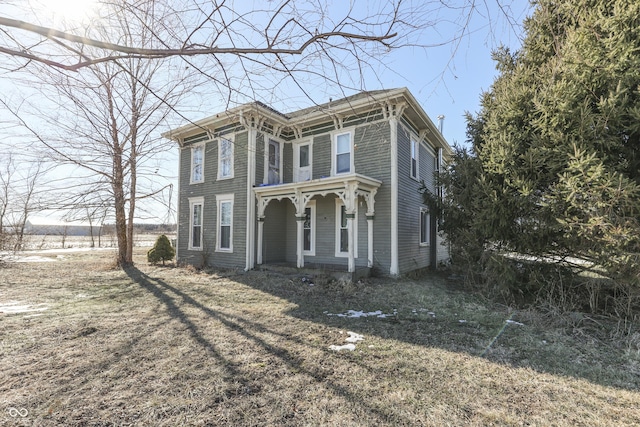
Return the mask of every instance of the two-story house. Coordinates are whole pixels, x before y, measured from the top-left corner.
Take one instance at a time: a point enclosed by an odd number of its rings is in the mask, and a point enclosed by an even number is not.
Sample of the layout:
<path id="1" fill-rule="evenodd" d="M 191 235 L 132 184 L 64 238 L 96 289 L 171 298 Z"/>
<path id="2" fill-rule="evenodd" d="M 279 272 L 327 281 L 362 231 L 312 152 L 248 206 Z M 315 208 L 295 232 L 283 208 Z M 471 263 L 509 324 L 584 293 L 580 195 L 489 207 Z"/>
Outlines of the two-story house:
<path id="1" fill-rule="evenodd" d="M 354 272 L 358 269 L 376 268 L 379 273 L 393 276 L 430 266 L 448 258 L 449 254 L 419 190 L 423 182 L 430 191 L 436 192 L 434 173 L 451 154 L 451 148 L 407 88 L 366 92 L 310 108 L 283 114 L 259 102 L 249 103 L 167 132 L 164 136 L 178 142 L 180 149 L 177 258 L 179 262 L 218 267 L 252 269 L 258 265 L 274 263 L 305 267 L 329 267 Z"/>

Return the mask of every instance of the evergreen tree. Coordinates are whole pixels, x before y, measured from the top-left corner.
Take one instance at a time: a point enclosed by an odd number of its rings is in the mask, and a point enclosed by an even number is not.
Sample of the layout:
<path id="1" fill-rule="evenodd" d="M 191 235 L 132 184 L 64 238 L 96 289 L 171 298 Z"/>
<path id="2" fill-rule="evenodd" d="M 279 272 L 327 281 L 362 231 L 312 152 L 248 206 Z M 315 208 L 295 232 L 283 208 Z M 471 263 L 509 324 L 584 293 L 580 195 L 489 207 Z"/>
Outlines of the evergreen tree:
<path id="1" fill-rule="evenodd" d="M 457 165 L 445 179 L 447 194 L 444 227 L 455 247 L 462 248 L 481 242 L 486 250 L 489 246 L 531 255 L 573 257 L 588 261 L 600 274 L 637 289 L 640 285 L 640 3 L 636 0 L 537 0 L 532 16 L 525 21 L 525 36 L 522 48 L 514 53 L 502 48 L 494 54 L 499 75 L 488 92 L 482 95 L 480 112 L 474 117 L 468 116 L 468 134 L 472 147 L 466 158 L 455 157 Z M 475 229 L 472 243 L 460 230 Z"/>
<path id="2" fill-rule="evenodd" d="M 156 242 L 153 247 L 153 248 L 148 251 L 147 255 L 147 259 L 149 263 L 157 264 L 161 260 L 164 267 L 166 261 L 171 261 L 175 256 L 175 250 L 171 244 L 168 238 L 163 234 L 157 238 Z"/>

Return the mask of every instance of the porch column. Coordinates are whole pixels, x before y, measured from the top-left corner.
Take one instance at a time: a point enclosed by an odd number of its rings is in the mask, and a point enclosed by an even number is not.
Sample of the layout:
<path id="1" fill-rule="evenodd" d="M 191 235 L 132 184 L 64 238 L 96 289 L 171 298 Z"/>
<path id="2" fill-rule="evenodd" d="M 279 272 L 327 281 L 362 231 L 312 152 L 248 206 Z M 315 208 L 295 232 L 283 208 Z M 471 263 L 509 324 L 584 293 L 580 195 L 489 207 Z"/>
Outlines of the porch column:
<path id="1" fill-rule="evenodd" d="M 297 257 L 297 267 L 300 268 L 304 267 L 304 256 L 303 251 L 304 243 L 303 239 L 304 237 L 303 230 L 304 222 L 307 216 L 303 215 L 301 216 L 296 216 L 297 228 L 297 247 L 296 251 Z"/>
<path id="2" fill-rule="evenodd" d="M 351 212 L 347 212 L 346 215 L 347 222 L 348 242 L 348 272 L 355 272 L 355 261 L 354 242 L 355 244 L 354 231 L 355 213 Z"/>
<path id="3" fill-rule="evenodd" d="M 373 225 L 374 215 L 371 215 L 367 214 L 368 238 L 368 256 L 367 258 L 368 262 L 368 266 L 369 268 L 373 267 L 373 247 L 374 249 L 373 240 Z"/>
<path id="4" fill-rule="evenodd" d="M 264 223 L 265 217 L 261 216 L 257 218 L 258 222 L 257 239 L 257 257 L 256 261 L 259 266 L 263 263 L 263 233 Z"/>

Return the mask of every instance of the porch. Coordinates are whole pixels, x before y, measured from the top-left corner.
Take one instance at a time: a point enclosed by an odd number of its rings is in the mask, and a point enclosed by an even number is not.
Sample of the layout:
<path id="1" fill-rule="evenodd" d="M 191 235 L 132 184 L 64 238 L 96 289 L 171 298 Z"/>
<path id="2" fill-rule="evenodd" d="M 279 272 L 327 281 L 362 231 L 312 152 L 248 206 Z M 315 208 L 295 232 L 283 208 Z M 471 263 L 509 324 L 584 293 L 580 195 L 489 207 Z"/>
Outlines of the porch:
<path id="1" fill-rule="evenodd" d="M 312 264 L 342 266 L 346 257 L 346 271 L 352 275 L 356 272 L 356 268 L 365 267 L 369 270 L 373 265 L 373 224 L 375 212 L 375 195 L 382 182 L 359 174 L 351 174 L 293 183 L 255 187 L 253 190 L 257 200 L 257 224 L 256 265 L 261 266 L 265 260 L 265 230 L 265 223 L 270 224 L 270 233 L 277 226 L 276 221 L 282 221 L 285 231 L 288 224 L 295 222 L 294 240 L 295 254 L 295 268 L 305 268 L 305 257 L 316 257 L 316 245 L 315 236 L 318 232 L 318 226 L 315 218 L 317 201 L 319 211 L 325 220 L 332 223 L 335 230 L 335 239 L 327 239 L 327 224 L 324 225 L 318 249 L 323 251 L 324 257 L 313 258 L 323 260 Z M 355 261 L 358 256 L 358 216 L 362 217 L 361 224 L 366 222 L 366 228 L 360 234 L 366 234 L 366 239 L 360 239 L 366 246 L 366 264 L 357 266 Z M 366 212 L 358 214 L 358 200 L 366 204 Z M 329 241 L 334 242 L 335 254 L 329 254 L 327 247 Z M 335 215 L 327 206 L 335 200 Z M 277 250 L 286 252 L 286 245 Z M 285 257 L 279 262 L 287 262 Z"/>

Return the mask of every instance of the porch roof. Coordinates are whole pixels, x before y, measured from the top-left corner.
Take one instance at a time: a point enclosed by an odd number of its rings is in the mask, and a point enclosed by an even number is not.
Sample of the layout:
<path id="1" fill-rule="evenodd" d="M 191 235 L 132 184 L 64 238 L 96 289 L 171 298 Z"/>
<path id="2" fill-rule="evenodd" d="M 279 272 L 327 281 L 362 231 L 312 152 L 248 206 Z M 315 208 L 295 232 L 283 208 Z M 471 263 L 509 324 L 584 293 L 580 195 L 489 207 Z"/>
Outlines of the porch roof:
<path id="1" fill-rule="evenodd" d="M 367 199 L 368 212 L 372 214 L 375 194 L 382 183 L 382 181 L 360 174 L 346 174 L 293 183 L 266 185 L 254 187 L 254 191 L 259 202 L 258 215 L 262 216 L 267 204 L 272 200 L 280 200 L 287 197 L 294 203 L 298 214 L 303 213 L 307 202 L 316 195 L 326 196 L 327 194 L 334 193 L 344 201 L 350 211 L 352 207 L 352 200 L 360 194 Z"/>
<path id="2" fill-rule="evenodd" d="M 279 195 L 294 194 L 299 190 L 305 193 L 312 192 L 323 193 L 327 194 L 336 189 L 343 189 L 349 184 L 356 184 L 359 189 L 370 190 L 379 188 L 382 183 L 382 181 L 359 174 L 349 174 L 347 175 L 341 175 L 310 180 L 292 183 L 276 184 L 262 185 L 254 188 L 254 191 L 262 197 L 266 197 Z"/>

